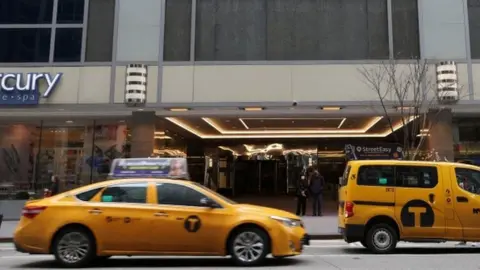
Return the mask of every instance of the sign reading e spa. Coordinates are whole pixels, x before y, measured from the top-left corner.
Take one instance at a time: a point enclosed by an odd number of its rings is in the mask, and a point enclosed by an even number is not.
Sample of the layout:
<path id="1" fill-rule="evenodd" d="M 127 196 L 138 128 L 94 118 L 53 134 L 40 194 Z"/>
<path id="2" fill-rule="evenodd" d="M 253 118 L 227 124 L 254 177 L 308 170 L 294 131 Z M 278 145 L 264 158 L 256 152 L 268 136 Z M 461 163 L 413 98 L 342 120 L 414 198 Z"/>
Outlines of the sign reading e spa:
<path id="1" fill-rule="evenodd" d="M 17 73 L 0 73 L 0 105 L 34 105 L 39 104 L 40 98 L 48 98 L 52 93 L 60 81 L 63 74 L 59 73 L 53 75 L 50 73 L 29 73 L 25 74 Z"/>

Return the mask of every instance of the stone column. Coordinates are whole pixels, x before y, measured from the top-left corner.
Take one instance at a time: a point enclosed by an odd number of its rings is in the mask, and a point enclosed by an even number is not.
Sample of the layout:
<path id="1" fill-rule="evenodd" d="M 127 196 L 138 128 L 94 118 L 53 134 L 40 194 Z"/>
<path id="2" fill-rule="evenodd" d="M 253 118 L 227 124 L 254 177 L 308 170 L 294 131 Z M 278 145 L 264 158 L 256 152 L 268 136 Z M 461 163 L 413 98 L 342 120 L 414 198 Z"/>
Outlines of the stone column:
<path id="1" fill-rule="evenodd" d="M 432 122 L 429 133 L 430 135 L 428 138 L 428 149 L 435 149 L 436 153 L 437 151 L 442 161 L 445 157 L 449 161 L 453 162 L 454 158 L 454 146 L 453 133 L 452 114 L 451 110 L 445 109 L 439 111 L 433 111 L 429 113 L 429 121 L 433 121 Z"/>
<path id="2" fill-rule="evenodd" d="M 134 158 L 149 157 L 152 153 L 154 148 L 155 142 L 154 137 L 156 120 L 157 118 L 154 111 L 150 111 L 146 112 L 132 112 L 131 137 L 131 157 Z"/>

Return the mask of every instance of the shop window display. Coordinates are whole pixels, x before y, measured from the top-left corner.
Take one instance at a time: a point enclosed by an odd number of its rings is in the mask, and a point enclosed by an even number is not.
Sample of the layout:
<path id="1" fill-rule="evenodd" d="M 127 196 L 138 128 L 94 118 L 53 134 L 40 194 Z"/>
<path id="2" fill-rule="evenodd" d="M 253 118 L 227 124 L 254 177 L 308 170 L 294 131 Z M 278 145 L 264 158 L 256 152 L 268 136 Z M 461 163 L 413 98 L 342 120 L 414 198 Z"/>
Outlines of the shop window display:
<path id="1" fill-rule="evenodd" d="M 2 176 L 0 179 L 0 199 L 10 198 L 13 197 L 22 195 L 20 194 L 16 195 L 18 190 L 32 190 L 34 181 L 34 150 L 38 141 L 38 132 L 34 127 L 23 125 L 8 125 L 6 126 L 0 126 L 0 173 Z M 28 197 L 28 195 L 23 194 L 24 197 Z"/>
<path id="2" fill-rule="evenodd" d="M 128 133 L 126 125 L 97 125 L 94 127 L 92 126 L 87 128 L 87 132 L 91 138 L 93 133 L 93 139 L 90 144 L 85 148 L 90 147 L 90 155 L 87 156 L 85 160 L 85 164 L 88 168 L 87 169 L 92 182 L 102 181 L 106 179 L 110 170 L 111 162 L 116 158 L 126 158 L 130 157 L 130 147 L 128 137 Z"/>
<path id="3" fill-rule="evenodd" d="M 112 159 L 123 157 L 129 157 L 129 144 L 127 138 L 126 124 L 92 124 L 73 126 L 69 125 L 58 126 L 41 123 L 38 124 L 21 124 L 0 126 L 0 174 L 4 177 L 0 178 L 0 199 L 27 199 L 38 194 L 43 194 L 43 189 L 50 188 L 52 175 L 58 176 L 60 180 L 60 190 L 64 191 L 94 182 L 106 180 Z"/>

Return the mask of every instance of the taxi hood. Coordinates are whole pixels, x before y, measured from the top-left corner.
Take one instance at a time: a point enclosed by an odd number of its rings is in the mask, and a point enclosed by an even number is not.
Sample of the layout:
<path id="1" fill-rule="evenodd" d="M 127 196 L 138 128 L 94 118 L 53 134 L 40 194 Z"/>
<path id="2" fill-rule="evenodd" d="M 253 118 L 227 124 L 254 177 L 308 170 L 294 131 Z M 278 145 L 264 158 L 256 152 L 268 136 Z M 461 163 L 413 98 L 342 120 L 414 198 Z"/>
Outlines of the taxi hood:
<path id="1" fill-rule="evenodd" d="M 273 208 L 247 204 L 238 204 L 236 205 L 237 211 L 254 214 L 258 215 L 271 216 L 276 216 L 293 219 L 299 220 L 301 218 L 291 213 L 286 211 Z"/>

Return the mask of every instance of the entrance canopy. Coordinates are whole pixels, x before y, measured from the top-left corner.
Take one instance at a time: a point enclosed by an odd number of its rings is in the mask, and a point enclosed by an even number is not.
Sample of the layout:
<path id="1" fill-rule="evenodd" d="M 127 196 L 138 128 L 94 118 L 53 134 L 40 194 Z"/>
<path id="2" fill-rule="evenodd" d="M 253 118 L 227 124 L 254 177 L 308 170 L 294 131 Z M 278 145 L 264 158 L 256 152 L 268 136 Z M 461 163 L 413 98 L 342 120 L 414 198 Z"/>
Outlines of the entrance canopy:
<path id="1" fill-rule="evenodd" d="M 215 117 L 211 116 L 207 117 L 165 117 L 166 120 L 187 132 L 203 139 L 245 139 L 278 138 L 384 138 L 414 120 L 414 116 L 403 121 L 401 116 L 391 116 L 392 126 L 384 116 L 355 116 L 347 117 L 343 116 L 341 117 L 268 117 L 251 116 L 239 117 Z"/>

